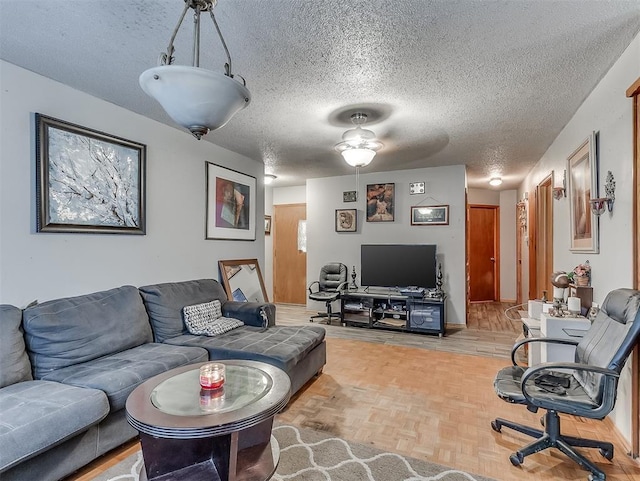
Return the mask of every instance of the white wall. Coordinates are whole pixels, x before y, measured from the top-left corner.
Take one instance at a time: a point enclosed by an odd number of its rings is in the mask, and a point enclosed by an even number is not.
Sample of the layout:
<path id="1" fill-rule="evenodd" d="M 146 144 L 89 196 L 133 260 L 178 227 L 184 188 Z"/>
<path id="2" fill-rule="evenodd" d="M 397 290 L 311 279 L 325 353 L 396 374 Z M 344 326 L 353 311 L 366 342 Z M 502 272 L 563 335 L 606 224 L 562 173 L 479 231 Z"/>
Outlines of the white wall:
<path id="1" fill-rule="evenodd" d="M 513 190 L 500 191 L 499 200 L 500 204 L 500 300 L 503 302 L 515 302 L 517 297 L 516 274 L 516 213 L 517 191 Z"/>
<path id="2" fill-rule="evenodd" d="M 632 101 L 625 96 L 626 89 L 640 77 L 640 34 L 634 40 L 580 107 L 573 117 L 530 173 L 522 185 L 520 192 L 533 191 L 538 183 L 551 172 L 555 171 L 557 184 L 566 166 L 567 158 L 593 131 L 599 132 L 599 183 L 602 194 L 607 171 L 611 170 L 616 180 L 616 200 L 613 212 L 603 214 L 600 219 L 600 254 L 576 254 L 569 251 L 569 204 L 567 198 L 553 202 L 554 230 L 554 270 L 569 270 L 588 259 L 592 267 L 592 281 L 594 301 L 601 303 L 608 292 L 618 287 L 632 287 L 632 218 L 633 168 Z M 630 363 L 626 365 L 618 392 L 617 406 L 611 417 L 624 437 L 629 441 L 631 432 L 631 394 Z M 523 241 L 523 290 L 526 300 L 528 255 Z"/>
<path id="3" fill-rule="evenodd" d="M 317 279 L 318 272 L 325 263 L 336 260 L 348 265 L 350 273 L 353 265 L 358 275 L 356 282 L 360 282 L 360 246 L 364 243 L 390 244 L 395 243 L 432 243 L 437 245 L 438 261 L 442 263 L 444 276 L 443 289 L 448 293 L 447 310 L 447 323 L 466 324 L 465 273 L 465 166 L 455 166 L 396 171 L 360 175 L 359 202 L 345 204 L 342 200 L 342 192 L 354 190 L 354 176 L 346 176 L 307 180 L 307 221 L 308 243 L 307 266 L 307 284 Z M 395 183 L 395 220 L 391 222 L 366 223 L 364 194 L 367 183 Z M 449 226 L 410 226 L 410 207 L 417 205 L 449 205 Z M 358 208 L 358 228 L 356 233 L 335 233 L 335 210 L 339 208 Z M 409 182 L 426 181 L 426 195 L 409 195 Z M 309 301 L 309 309 L 322 309 L 323 305 Z"/>
<path id="4" fill-rule="evenodd" d="M 0 62 L 0 123 L 0 301 L 22 307 L 35 299 L 42 301 L 58 297 L 76 295 L 126 284 L 134 285 L 208 277 L 218 279 L 217 261 L 221 259 L 258 258 L 264 265 L 264 230 L 262 224 L 264 201 L 262 175 L 264 165 L 204 141 L 197 141 L 188 133 L 159 123 L 8 63 Z M 146 220 L 147 232 L 145 236 L 120 235 L 35 233 L 35 193 L 34 140 L 31 115 L 36 112 L 142 143 L 147 145 Z M 256 195 L 258 224 L 255 241 L 233 241 L 205 240 L 205 160 L 255 176 L 259 180 Z M 139 88 L 134 81 L 130 88 Z"/>

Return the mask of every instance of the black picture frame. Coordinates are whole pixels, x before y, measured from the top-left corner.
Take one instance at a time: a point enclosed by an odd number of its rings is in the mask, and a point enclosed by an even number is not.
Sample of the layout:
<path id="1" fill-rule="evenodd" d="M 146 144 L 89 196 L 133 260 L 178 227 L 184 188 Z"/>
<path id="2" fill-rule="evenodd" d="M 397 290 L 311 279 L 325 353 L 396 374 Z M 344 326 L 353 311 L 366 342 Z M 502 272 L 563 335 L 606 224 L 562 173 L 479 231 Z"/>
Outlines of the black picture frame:
<path id="1" fill-rule="evenodd" d="M 449 205 L 440 205 L 436 206 L 411 206 L 411 225 L 413 226 L 449 225 Z"/>
<path id="2" fill-rule="evenodd" d="M 395 199 L 395 183 L 381 183 L 379 184 L 368 184 L 366 192 L 366 218 L 367 222 L 390 222 L 394 221 Z"/>
<path id="3" fill-rule="evenodd" d="M 36 198 L 36 232 L 71 233 L 133 234 L 144 235 L 146 231 L 145 193 L 146 165 L 146 145 L 41 114 L 35 113 Z"/>
<path id="4" fill-rule="evenodd" d="M 336 209 L 335 214 L 335 232 L 357 232 L 357 209 Z"/>

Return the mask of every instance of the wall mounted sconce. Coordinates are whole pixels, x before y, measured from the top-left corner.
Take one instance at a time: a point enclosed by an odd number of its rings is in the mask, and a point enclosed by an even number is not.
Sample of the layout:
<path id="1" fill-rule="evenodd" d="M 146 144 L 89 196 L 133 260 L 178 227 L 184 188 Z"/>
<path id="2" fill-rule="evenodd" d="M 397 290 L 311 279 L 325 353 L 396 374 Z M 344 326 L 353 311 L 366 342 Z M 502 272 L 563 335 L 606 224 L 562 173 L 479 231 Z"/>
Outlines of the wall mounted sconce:
<path id="1" fill-rule="evenodd" d="M 590 199 L 590 203 L 592 211 L 595 215 L 599 216 L 605 211 L 605 207 L 610 212 L 612 212 L 615 199 L 615 181 L 612 172 L 608 171 L 606 179 L 605 188 L 605 197 Z"/>
<path id="2" fill-rule="evenodd" d="M 559 200 L 566 196 L 566 170 L 563 171 L 562 186 L 560 187 L 553 187 L 553 196 L 555 200 Z"/>

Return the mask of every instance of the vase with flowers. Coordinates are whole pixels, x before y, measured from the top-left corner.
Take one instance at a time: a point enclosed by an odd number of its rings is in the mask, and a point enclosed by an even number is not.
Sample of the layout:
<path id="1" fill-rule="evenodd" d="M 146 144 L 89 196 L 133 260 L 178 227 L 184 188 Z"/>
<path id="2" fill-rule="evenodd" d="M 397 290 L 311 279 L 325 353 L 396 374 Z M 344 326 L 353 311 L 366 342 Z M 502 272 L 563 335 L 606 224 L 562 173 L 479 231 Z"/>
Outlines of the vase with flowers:
<path id="1" fill-rule="evenodd" d="M 591 267 L 588 260 L 574 268 L 573 271 L 567 273 L 570 280 L 574 285 L 581 287 L 585 287 L 590 285 L 591 277 Z"/>

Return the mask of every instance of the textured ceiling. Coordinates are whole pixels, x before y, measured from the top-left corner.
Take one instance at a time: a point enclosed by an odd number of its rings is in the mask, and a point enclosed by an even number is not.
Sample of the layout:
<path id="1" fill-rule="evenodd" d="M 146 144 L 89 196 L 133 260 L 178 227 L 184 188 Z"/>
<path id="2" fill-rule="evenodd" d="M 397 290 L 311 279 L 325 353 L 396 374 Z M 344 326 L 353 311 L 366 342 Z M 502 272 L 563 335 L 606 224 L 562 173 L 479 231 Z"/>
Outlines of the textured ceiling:
<path id="1" fill-rule="evenodd" d="M 504 177 L 502 189 L 515 188 L 543 153 L 598 82 L 640 30 L 640 0 L 388 0 L 219 0 L 215 13 L 232 55 L 234 72 L 245 77 L 253 102 L 221 129 L 202 138 L 265 163 L 265 171 L 278 175 L 277 185 L 301 185 L 306 179 L 353 173 L 333 148 L 350 124 L 347 115 L 358 107 L 372 114 L 373 121 L 366 124 L 386 146 L 362 172 L 467 164 L 470 187 L 485 187 L 493 173 Z M 160 52 L 165 49 L 183 6 L 183 0 L 0 0 L 0 58 L 151 118 L 173 125 L 160 106 L 142 92 L 137 80 L 141 72 L 155 65 Z M 222 72 L 224 54 L 208 17 L 204 17 L 201 66 Z M 176 43 L 176 63 L 189 64 L 191 27 L 182 27 Z"/>

